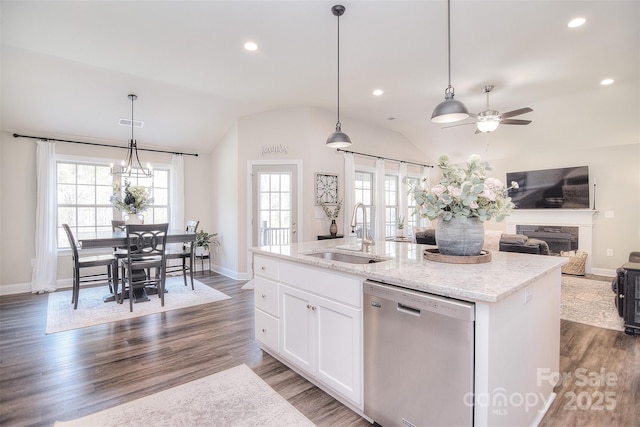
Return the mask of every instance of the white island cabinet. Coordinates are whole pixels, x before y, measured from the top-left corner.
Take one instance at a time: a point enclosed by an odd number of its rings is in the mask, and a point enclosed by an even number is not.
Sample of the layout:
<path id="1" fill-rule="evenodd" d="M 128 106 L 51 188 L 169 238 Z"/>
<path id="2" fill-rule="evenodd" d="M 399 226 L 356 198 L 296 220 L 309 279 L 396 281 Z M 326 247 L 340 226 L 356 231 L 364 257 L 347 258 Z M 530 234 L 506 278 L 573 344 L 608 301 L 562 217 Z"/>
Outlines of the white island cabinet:
<path id="1" fill-rule="evenodd" d="M 351 406 L 362 411 L 362 355 L 361 351 L 362 333 L 362 279 L 357 277 L 288 262 L 255 255 L 254 260 L 256 312 L 256 337 L 270 353 L 282 360 L 325 390 Z M 267 271 L 278 272 L 268 279 L 264 277 Z M 277 303 L 273 297 L 273 290 L 278 290 Z M 278 333 L 273 333 L 273 327 L 278 325 Z"/>
<path id="2" fill-rule="evenodd" d="M 422 253 L 428 246 L 409 243 L 377 241 L 368 255 L 379 261 L 372 264 L 358 264 L 312 256 L 317 252 L 355 253 L 344 250 L 344 240 L 300 243 L 278 247 L 253 247 L 256 309 L 256 337 L 263 345 L 263 349 L 307 378 L 365 418 L 364 403 L 371 390 L 363 390 L 364 367 L 363 330 L 376 325 L 363 324 L 363 282 L 368 279 L 422 292 L 473 303 L 475 307 L 473 393 L 463 397 L 473 408 L 473 426 L 537 425 L 554 398 L 554 378 L 558 378 L 560 337 L 560 269 L 566 258 L 501 252 L 493 252 L 491 262 L 480 264 L 447 264 L 426 260 Z M 425 384 L 425 387 L 442 387 L 438 384 Z"/>

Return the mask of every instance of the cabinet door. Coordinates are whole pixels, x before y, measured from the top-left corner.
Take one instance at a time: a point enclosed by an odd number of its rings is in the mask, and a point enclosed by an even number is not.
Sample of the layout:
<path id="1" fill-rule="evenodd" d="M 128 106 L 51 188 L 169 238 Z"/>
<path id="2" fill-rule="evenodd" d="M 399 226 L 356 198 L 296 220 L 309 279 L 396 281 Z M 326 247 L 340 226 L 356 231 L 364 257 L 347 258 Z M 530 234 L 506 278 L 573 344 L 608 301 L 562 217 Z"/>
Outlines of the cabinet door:
<path id="1" fill-rule="evenodd" d="M 281 334 L 281 355 L 309 373 L 313 373 L 313 312 L 311 308 L 311 295 L 305 292 L 282 285 L 280 286 L 281 304 L 281 316 L 280 320 Z"/>
<path id="2" fill-rule="evenodd" d="M 315 376 L 357 404 L 361 405 L 362 395 L 361 388 L 362 380 L 361 351 L 361 332 L 362 328 L 361 311 L 320 297 L 315 297 L 312 303 L 316 326 L 316 365 Z"/>
<path id="3" fill-rule="evenodd" d="M 279 351 L 279 323 L 278 319 L 260 310 L 255 310 L 255 338 L 265 346 L 277 352 Z"/>

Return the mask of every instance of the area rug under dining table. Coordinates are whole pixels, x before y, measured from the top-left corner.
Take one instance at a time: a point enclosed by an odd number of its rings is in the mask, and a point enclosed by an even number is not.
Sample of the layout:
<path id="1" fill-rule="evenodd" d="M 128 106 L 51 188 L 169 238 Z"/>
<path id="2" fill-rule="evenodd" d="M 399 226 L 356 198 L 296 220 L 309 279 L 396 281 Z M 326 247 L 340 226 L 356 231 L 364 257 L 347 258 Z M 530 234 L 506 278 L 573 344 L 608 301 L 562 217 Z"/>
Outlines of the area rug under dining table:
<path id="1" fill-rule="evenodd" d="M 229 299 L 229 296 L 194 279 L 194 291 L 190 285 L 185 287 L 182 276 L 167 277 L 166 283 L 165 306 L 161 307 L 160 298 L 156 295 L 149 295 L 149 301 L 134 304 L 132 313 L 129 309 L 129 301 L 125 300 L 122 305 L 115 302 L 104 302 L 103 297 L 108 294 L 107 286 L 80 288 L 78 307 L 75 311 L 71 302 L 71 290 L 65 291 L 57 291 L 49 294 L 48 299 L 46 335 L 48 334 L 87 327 L 162 312 Z"/>
<path id="2" fill-rule="evenodd" d="M 112 427 L 133 426 L 137 427 L 176 426 L 282 426 L 301 427 L 315 425 L 265 382 L 246 365 L 242 365 L 211 375 L 71 421 L 56 422 L 55 427 Z"/>

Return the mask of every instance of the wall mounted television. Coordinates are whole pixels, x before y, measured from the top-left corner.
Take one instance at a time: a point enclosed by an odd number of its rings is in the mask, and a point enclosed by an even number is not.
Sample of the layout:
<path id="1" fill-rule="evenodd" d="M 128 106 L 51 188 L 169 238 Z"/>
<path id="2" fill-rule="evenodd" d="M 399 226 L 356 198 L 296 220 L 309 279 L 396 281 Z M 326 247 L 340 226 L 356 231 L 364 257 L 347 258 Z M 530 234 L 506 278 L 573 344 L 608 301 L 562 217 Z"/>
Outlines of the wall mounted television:
<path id="1" fill-rule="evenodd" d="M 519 184 L 519 188 L 509 190 L 509 195 L 518 209 L 541 209 L 552 208 L 575 209 L 590 209 L 589 188 L 589 173 L 588 166 L 562 168 L 507 173 L 507 184 L 515 181 Z"/>

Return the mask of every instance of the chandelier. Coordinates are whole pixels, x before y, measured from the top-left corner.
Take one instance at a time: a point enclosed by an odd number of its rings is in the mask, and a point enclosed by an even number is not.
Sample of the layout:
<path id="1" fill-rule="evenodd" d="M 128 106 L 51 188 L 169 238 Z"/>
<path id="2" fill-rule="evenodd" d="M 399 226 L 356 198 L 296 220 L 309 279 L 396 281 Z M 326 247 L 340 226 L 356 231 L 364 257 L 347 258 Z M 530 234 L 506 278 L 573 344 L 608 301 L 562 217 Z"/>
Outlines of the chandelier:
<path id="1" fill-rule="evenodd" d="M 119 170 L 114 169 L 114 164 L 110 165 L 112 175 L 130 177 L 153 177 L 153 171 L 151 166 L 148 162 L 146 168 L 142 166 L 138 153 L 137 144 L 136 140 L 134 138 L 134 102 L 138 97 L 134 94 L 129 94 L 128 97 L 131 101 L 131 138 L 129 142 L 127 155 L 126 159 L 121 162 Z"/>

